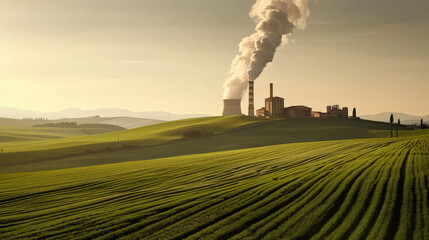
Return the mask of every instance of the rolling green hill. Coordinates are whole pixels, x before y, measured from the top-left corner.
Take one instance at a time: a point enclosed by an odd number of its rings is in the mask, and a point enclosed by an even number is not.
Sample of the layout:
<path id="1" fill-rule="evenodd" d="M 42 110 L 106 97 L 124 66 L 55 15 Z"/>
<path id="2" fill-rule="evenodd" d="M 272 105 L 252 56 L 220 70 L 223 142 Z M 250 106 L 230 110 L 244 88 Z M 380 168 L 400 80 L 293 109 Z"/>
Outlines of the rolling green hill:
<path id="1" fill-rule="evenodd" d="M 63 138 L 68 137 L 81 136 L 86 135 L 82 133 L 81 129 L 59 128 L 30 127 L 10 127 L 0 126 L 0 146 L 6 142 L 12 142 L 29 141 L 49 139 Z"/>
<path id="2" fill-rule="evenodd" d="M 65 118 L 53 120 L 43 119 L 20 119 L 6 118 L 0 117 L 0 126 L 21 127 L 31 127 L 35 125 L 47 124 L 51 123 L 72 122 L 76 122 L 79 124 L 110 124 L 119 126 L 124 128 L 129 129 L 156 124 L 160 123 L 165 121 L 150 119 L 139 118 L 127 117 L 105 117 L 93 116 L 95 117 L 75 118 Z"/>
<path id="3" fill-rule="evenodd" d="M 176 157 L 69 169 L 0 175 L 0 235 L 2 239 L 212 239 L 429 239 L 428 177 L 429 173 L 429 136 L 406 138 L 361 139 L 287 144 Z"/>
<path id="4" fill-rule="evenodd" d="M 93 136 L 73 137 L 62 139 L 34 141 L 23 144 L 14 142 L 7 142 L 3 144 L 8 153 L 27 151 L 32 151 L 65 148 L 72 148 L 76 146 L 87 145 L 99 145 L 117 142 L 119 141 L 126 142 L 133 142 L 138 143 L 141 145 L 154 145 L 164 143 L 184 137 L 180 133 L 190 130 L 205 130 L 215 134 L 223 133 L 223 132 L 249 124 L 260 122 L 268 122 L 268 120 L 262 120 L 243 117 L 237 117 L 216 117 L 193 119 L 182 120 L 158 124 L 140 128 L 116 132 Z"/>
<path id="5" fill-rule="evenodd" d="M 173 142 L 178 140 L 185 139 L 184 133 L 191 131 L 202 131 L 210 135 L 220 134 L 235 129 L 240 129 L 248 125 L 257 126 L 260 124 L 267 124 L 274 121 L 244 117 L 240 116 L 232 117 L 213 117 L 193 119 L 189 119 L 163 123 L 140 128 L 97 135 L 64 138 L 22 142 L 3 142 L 0 147 L 4 152 L 0 156 L 0 164 L 2 172 L 5 166 L 32 162 L 56 157 L 73 156 L 97 152 L 110 152 L 116 149 L 126 149 L 136 147 L 142 147 L 160 145 Z"/>
<path id="6" fill-rule="evenodd" d="M 218 117 L 186 120 L 164 123 L 126 131 L 109 134 L 79 138 L 62 139 L 51 141 L 36 141 L 21 147 L 14 152 L 10 153 L 14 148 L 8 147 L 7 152 L 0 162 L 0 172 L 5 173 L 55 169 L 148 159 L 239 149 L 289 143 L 365 138 L 387 137 L 390 133 L 390 129 L 406 129 L 406 127 L 361 120 L 335 119 L 298 119 L 276 120 L 252 119 L 236 116 L 224 118 Z M 214 132 L 214 136 L 195 138 L 185 138 L 179 133 L 193 129 Z M 420 131 L 400 130 L 400 136 L 413 133 Z M 17 146 L 15 142 L 8 146 Z M 119 135 L 121 142 L 116 142 Z M 35 145 L 35 149 L 30 148 Z"/>
<path id="7" fill-rule="evenodd" d="M 67 127 L 63 127 L 47 126 L 43 125 L 34 127 L 22 127 L 0 126 L 0 142 L 2 143 L 0 146 L 8 146 L 9 142 L 33 141 L 40 140 L 63 138 L 81 136 L 86 136 L 89 134 L 83 131 L 83 129 L 90 132 L 92 135 L 101 134 L 123 130 L 124 128 L 112 125 L 104 124 L 83 124 L 77 126 L 73 128 Z"/>

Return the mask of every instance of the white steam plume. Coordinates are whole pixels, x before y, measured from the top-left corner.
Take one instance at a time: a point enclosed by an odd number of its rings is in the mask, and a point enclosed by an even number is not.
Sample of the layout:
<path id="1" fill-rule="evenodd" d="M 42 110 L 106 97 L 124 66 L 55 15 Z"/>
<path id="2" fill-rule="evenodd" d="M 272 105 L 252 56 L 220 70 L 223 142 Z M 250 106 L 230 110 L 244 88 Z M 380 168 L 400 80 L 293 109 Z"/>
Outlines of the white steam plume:
<path id="1" fill-rule="evenodd" d="M 249 14 L 257 24 L 255 33 L 247 37 L 243 38 L 239 46 L 239 53 L 232 62 L 230 72 L 230 76 L 227 80 L 224 85 L 225 90 L 224 95 L 224 99 L 241 99 L 247 88 L 249 80 L 256 80 L 260 75 L 269 62 L 272 62 L 277 48 L 283 43 L 287 41 L 286 36 L 292 32 L 293 28 L 297 27 L 301 28 L 305 28 L 306 20 L 309 15 L 308 6 L 308 0 L 257 0 Z"/>

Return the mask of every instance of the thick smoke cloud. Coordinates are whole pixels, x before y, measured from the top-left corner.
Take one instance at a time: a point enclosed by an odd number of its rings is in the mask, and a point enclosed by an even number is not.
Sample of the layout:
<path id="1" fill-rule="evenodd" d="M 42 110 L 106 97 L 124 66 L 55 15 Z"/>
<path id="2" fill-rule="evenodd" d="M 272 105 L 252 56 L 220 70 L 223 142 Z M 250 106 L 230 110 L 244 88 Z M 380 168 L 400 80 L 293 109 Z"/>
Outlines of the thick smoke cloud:
<path id="1" fill-rule="evenodd" d="M 239 46 L 239 53 L 232 62 L 230 72 L 230 76 L 227 80 L 224 85 L 225 90 L 224 95 L 224 99 L 241 99 L 247 88 L 249 79 L 252 81 L 257 79 L 263 71 L 267 64 L 273 61 L 276 50 L 281 44 L 287 41 L 286 36 L 291 33 L 294 27 L 305 28 L 306 21 L 309 14 L 308 7 L 308 0 L 257 0 L 253 6 L 249 15 L 254 19 L 257 24 L 255 29 L 255 33 L 247 37 L 243 38 Z"/>

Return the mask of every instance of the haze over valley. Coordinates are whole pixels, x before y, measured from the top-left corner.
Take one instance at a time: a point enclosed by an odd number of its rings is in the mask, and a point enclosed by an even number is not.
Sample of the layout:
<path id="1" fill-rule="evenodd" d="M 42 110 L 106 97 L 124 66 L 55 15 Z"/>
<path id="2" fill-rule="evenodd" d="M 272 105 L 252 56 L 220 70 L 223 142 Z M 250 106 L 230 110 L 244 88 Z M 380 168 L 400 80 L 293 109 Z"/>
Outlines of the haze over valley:
<path id="1" fill-rule="evenodd" d="M 42 0 L 0 0 L 0 240 L 35 239 L 175 239 L 243 239 L 416 240 L 429 240 L 429 80 L 429 1 L 417 0 L 219 0 L 215 1 L 185 0 L 144 1 L 136 0 Z"/>

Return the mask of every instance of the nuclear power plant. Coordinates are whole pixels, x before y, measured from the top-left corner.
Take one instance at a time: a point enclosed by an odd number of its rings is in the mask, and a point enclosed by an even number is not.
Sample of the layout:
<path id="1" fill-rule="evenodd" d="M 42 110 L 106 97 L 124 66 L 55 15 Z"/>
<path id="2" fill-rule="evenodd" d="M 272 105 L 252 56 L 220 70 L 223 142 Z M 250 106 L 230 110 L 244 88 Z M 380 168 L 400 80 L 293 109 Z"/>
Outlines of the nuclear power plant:
<path id="1" fill-rule="evenodd" d="M 224 85 L 225 89 L 224 96 L 228 101 L 224 101 L 224 106 L 223 115 L 229 115 L 241 112 L 237 108 L 237 103 L 234 99 L 242 98 L 248 86 L 249 99 L 248 112 L 248 116 L 252 117 L 255 116 L 254 96 L 254 81 L 257 80 L 269 63 L 273 62 L 277 48 L 280 47 L 288 35 L 291 34 L 295 27 L 304 27 L 308 14 L 308 0 L 290 0 L 262 1 L 257 0 L 249 14 L 256 23 L 255 32 L 248 36 L 243 38 L 239 45 L 239 51 L 232 61 L 230 68 L 229 75 Z M 272 111 L 267 115 L 263 114 L 264 117 L 284 117 L 284 112 L 280 98 L 272 97 L 270 101 L 272 105 L 277 109 Z"/>
<path id="2" fill-rule="evenodd" d="M 260 109 L 256 110 L 256 114 L 255 116 L 254 103 L 254 82 L 249 80 L 249 96 L 248 115 L 249 117 L 278 118 L 349 118 L 347 107 L 340 108 L 340 106 L 338 105 L 327 106 L 327 113 L 319 112 L 314 112 L 310 107 L 299 105 L 301 106 L 293 106 L 285 107 L 284 98 L 279 97 L 274 95 L 274 86 L 272 82 L 270 85 L 270 97 L 265 99 L 265 106 Z M 225 99 L 224 101 L 223 116 L 240 115 L 242 114 L 241 109 L 241 99 Z"/>

